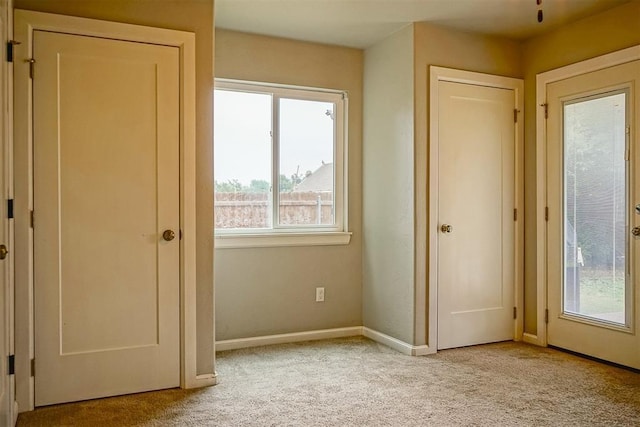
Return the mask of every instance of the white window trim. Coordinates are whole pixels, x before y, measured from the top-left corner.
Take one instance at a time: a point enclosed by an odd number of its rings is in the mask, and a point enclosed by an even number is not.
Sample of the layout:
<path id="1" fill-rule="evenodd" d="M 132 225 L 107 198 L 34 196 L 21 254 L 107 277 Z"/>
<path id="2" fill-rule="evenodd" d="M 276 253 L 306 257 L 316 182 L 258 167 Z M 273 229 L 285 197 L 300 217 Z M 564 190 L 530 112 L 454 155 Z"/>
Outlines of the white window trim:
<path id="1" fill-rule="evenodd" d="M 350 241 L 352 232 L 316 232 L 294 233 L 283 233 L 271 232 L 273 233 L 253 234 L 226 234 L 216 235 L 215 242 L 215 249 L 222 249 L 257 248 L 272 247 L 316 246 L 348 245 Z"/>
<path id="2" fill-rule="evenodd" d="M 335 174 L 334 196 L 336 224 L 324 226 L 312 225 L 284 226 L 273 224 L 272 228 L 258 229 L 215 229 L 215 249 L 263 247 L 337 245 L 349 244 L 352 233 L 348 232 L 348 173 L 347 169 L 348 159 L 348 97 L 346 91 L 296 86 L 291 86 L 225 79 L 215 79 L 215 89 L 239 91 L 254 93 L 266 93 L 274 95 L 274 105 L 280 98 L 310 100 L 336 103 L 336 115 L 343 118 L 336 122 L 336 130 L 333 161 Z M 274 149 L 271 161 L 273 168 L 272 182 L 275 188 L 278 171 L 278 152 Z M 274 133 L 273 138 L 278 139 L 276 122 L 278 118 L 276 108 L 272 117 Z M 273 199 L 277 202 L 278 196 L 274 193 Z"/>

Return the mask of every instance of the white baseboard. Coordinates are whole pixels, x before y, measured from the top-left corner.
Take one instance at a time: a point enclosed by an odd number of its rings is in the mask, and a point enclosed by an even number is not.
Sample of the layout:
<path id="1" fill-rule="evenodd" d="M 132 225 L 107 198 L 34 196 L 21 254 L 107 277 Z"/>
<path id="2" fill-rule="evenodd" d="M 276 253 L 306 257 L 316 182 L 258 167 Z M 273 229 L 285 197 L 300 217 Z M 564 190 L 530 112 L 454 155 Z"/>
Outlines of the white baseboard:
<path id="1" fill-rule="evenodd" d="M 215 342 L 215 352 L 269 345 L 291 343 L 296 342 L 317 340 L 346 337 L 362 335 L 362 326 L 350 327 L 320 330 L 310 331 L 246 338 L 217 341 Z"/>
<path id="2" fill-rule="evenodd" d="M 215 346 L 216 352 L 270 345 L 337 338 L 355 336 L 364 336 L 372 340 L 389 347 L 403 354 L 413 356 L 421 356 L 436 353 L 436 349 L 425 345 L 416 346 L 393 337 L 369 328 L 361 326 L 350 327 L 320 330 L 265 336 L 216 341 Z M 522 341 L 528 343 L 541 346 L 545 345 L 539 340 L 537 335 L 524 333 L 522 337 Z M 210 380 L 198 377 L 197 380 L 208 381 Z M 215 374 L 212 380 L 214 385 L 216 383 Z"/>
<path id="3" fill-rule="evenodd" d="M 415 346 L 390 336 L 366 327 L 358 326 L 356 327 L 351 327 L 310 331 L 255 337 L 217 341 L 216 340 L 215 347 L 216 352 L 263 346 L 269 345 L 336 338 L 355 336 L 364 336 L 372 340 L 389 347 L 404 354 L 412 356 L 419 356 L 436 353 L 435 348 L 431 348 L 427 345 Z"/>
<path id="4" fill-rule="evenodd" d="M 212 386 L 217 384 L 217 371 L 216 373 L 210 374 L 205 374 L 197 375 L 195 381 L 192 383 L 193 387 L 191 388 L 196 388 Z"/>
<path id="5" fill-rule="evenodd" d="M 377 342 L 385 345 L 404 354 L 412 356 L 419 356 L 436 353 L 436 349 L 428 347 L 427 345 L 415 346 L 390 336 L 363 326 L 362 335 Z"/>
<path id="6" fill-rule="evenodd" d="M 535 335 L 528 333 L 524 333 L 522 337 L 522 341 L 526 343 L 532 344 L 540 346 L 544 346 L 544 344 L 539 340 L 537 335 Z"/>

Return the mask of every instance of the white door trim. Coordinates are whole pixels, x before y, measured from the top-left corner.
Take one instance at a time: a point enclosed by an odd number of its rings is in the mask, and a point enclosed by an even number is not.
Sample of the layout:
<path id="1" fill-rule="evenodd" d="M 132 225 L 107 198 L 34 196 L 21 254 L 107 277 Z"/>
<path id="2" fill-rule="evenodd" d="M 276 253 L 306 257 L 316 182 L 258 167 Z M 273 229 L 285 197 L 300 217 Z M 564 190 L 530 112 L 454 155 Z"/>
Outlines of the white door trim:
<path id="1" fill-rule="evenodd" d="M 178 47 L 180 51 L 180 224 L 182 235 L 180 242 L 180 307 L 181 387 L 190 388 L 215 384 L 215 375 L 197 375 L 196 366 L 196 254 L 195 155 L 195 37 L 194 33 L 20 10 L 15 10 L 15 39 L 21 43 L 14 50 L 15 125 L 14 130 L 15 213 L 16 291 L 16 396 L 21 411 L 32 410 L 34 406 L 34 383 L 30 373 L 30 361 L 34 356 L 33 289 L 33 235 L 30 226 L 30 211 L 33 207 L 32 156 L 32 85 L 29 76 L 29 60 L 32 55 L 34 30 L 42 30 Z"/>
<path id="2" fill-rule="evenodd" d="M 547 134 L 545 112 L 544 108 L 547 103 L 546 94 L 546 85 L 561 80 L 640 59 L 640 45 L 632 47 L 538 74 L 536 78 L 536 214 L 536 260 L 537 330 L 536 335 L 527 334 L 527 342 L 543 346 L 547 346 L 547 326 L 546 321 L 548 276 L 547 265 L 547 223 L 545 217 L 545 209 L 547 205 L 547 163 L 546 156 Z"/>
<path id="3" fill-rule="evenodd" d="M 2 78 L 0 82 L 3 86 L 4 99 L 1 104 L 2 108 L 0 115 L 2 133 L 1 138 L 0 149 L 3 154 L 1 170 L 3 174 L 4 187 L 1 191 L 5 199 L 14 199 L 13 182 L 13 101 L 12 69 L 11 64 L 5 61 L 2 65 L 3 69 Z M 7 323 L 8 333 L 7 341 L 2 344 L 3 351 L 2 356 L 15 355 L 14 337 L 15 333 L 14 320 L 15 307 L 14 302 L 15 283 L 14 278 L 14 261 L 15 257 L 14 240 L 14 222 L 9 220 L 3 243 L 8 247 L 9 255 L 5 262 L 6 273 L 4 279 L 2 291 L 8 301 L 2 309 L 1 313 Z M 5 25 L 3 29 L 2 38 L 3 43 L 13 39 L 13 0 L 3 0 L 4 5 L 2 9 L 5 14 L 2 18 Z M 15 397 L 15 375 L 10 375 L 7 371 L 9 391 L 9 416 L 11 425 L 17 424 L 18 406 Z"/>
<path id="4" fill-rule="evenodd" d="M 430 110 L 429 117 L 429 203 L 428 236 L 429 254 L 428 263 L 429 267 L 428 302 L 429 312 L 428 319 L 428 337 L 427 344 L 429 348 L 436 349 L 438 340 L 437 333 L 438 305 L 437 294 L 438 272 L 438 200 L 439 182 L 438 159 L 439 131 L 438 127 L 439 113 L 437 106 L 439 97 L 438 82 L 443 81 L 514 90 L 515 104 L 518 111 L 518 119 L 515 125 L 515 166 L 516 188 L 515 201 L 518 214 L 515 238 L 515 298 L 514 305 L 518 311 L 514 323 L 514 340 L 522 340 L 523 330 L 523 261 L 524 212 L 523 179 L 524 102 L 523 104 L 524 84 L 523 80 L 512 78 L 446 68 L 434 66 L 430 66 L 429 101 Z"/>

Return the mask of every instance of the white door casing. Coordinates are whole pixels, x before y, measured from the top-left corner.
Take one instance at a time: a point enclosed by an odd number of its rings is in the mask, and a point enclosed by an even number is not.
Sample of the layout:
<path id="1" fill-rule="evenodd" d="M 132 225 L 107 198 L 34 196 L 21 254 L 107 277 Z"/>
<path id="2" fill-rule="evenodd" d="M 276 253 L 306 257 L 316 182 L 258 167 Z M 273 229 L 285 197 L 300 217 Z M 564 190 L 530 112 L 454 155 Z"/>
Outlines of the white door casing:
<path id="1" fill-rule="evenodd" d="M 21 411 L 34 409 L 34 379 L 29 375 L 31 361 L 34 357 L 33 290 L 33 235 L 30 226 L 30 212 L 33 208 L 32 122 L 31 85 L 29 62 L 33 57 L 33 33 L 39 30 L 177 47 L 179 51 L 179 100 L 180 105 L 179 152 L 179 197 L 180 229 L 183 238 L 179 241 L 180 258 L 179 263 L 180 383 L 181 387 L 188 388 L 216 384 L 215 373 L 196 374 L 195 256 L 195 37 L 192 33 L 27 11 L 15 10 L 15 39 L 21 43 L 15 50 L 15 128 L 14 132 L 16 241 L 16 392 Z"/>
<path id="2" fill-rule="evenodd" d="M 640 155 L 636 142 L 638 117 L 640 105 L 636 90 L 640 81 L 640 59 L 563 79 L 546 85 L 546 97 L 548 106 L 547 133 L 547 204 L 549 211 L 547 230 L 548 248 L 546 264 L 548 268 L 547 287 L 547 306 L 548 312 L 547 343 L 553 345 L 634 368 L 640 368 L 640 320 L 637 315 L 640 308 L 640 287 L 637 269 L 640 264 L 637 238 L 631 237 L 631 228 L 640 225 L 640 216 L 634 212 L 634 206 L 640 202 L 640 190 L 638 170 Z M 593 233 L 585 228 L 615 226 L 612 217 L 600 218 L 602 213 L 613 207 L 613 190 L 606 191 L 608 199 L 592 185 L 593 191 L 572 191 L 580 204 L 578 217 L 565 212 L 565 188 L 568 184 L 563 178 L 566 159 L 572 153 L 566 153 L 567 139 L 576 138 L 580 148 L 576 162 L 581 162 L 576 172 L 570 171 L 575 181 L 587 179 L 586 173 L 580 170 L 590 167 L 584 163 L 594 155 L 584 152 L 594 131 L 590 128 L 565 124 L 576 107 L 581 108 L 598 108 L 601 124 L 609 126 L 611 133 L 607 140 L 615 149 L 598 155 L 604 163 L 600 166 L 612 172 L 613 160 L 622 173 L 622 163 L 629 173 L 625 186 L 628 193 L 626 209 L 616 208 L 615 222 L 624 226 L 621 236 L 614 232 L 600 238 L 598 246 L 616 236 L 627 250 L 620 253 L 620 242 L 611 266 L 603 267 L 593 259 Z M 626 280 L 627 288 L 622 302 L 616 303 L 614 299 L 605 304 L 603 299 L 615 292 L 614 279 L 609 270 L 618 275 L 617 282 Z M 563 249 L 568 235 L 577 235 L 575 246 L 589 245 L 580 254 L 581 260 L 573 260 Z M 616 111 L 615 120 L 610 122 L 605 112 L 604 107 Z M 598 302 L 592 302 L 595 285 L 600 286 Z M 565 274 L 565 261 L 570 268 Z M 576 295 L 567 294 L 575 288 Z M 618 180 L 626 181 L 623 174 Z"/>
<path id="3" fill-rule="evenodd" d="M 431 66 L 430 173 L 430 287 L 429 346 L 436 344 L 438 349 L 521 338 L 522 330 L 522 145 L 522 96 L 523 84 L 521 80 L 441 68 Z M 441 226 L 452 226 L 450 232 L 443 232 Z"/>
<path id="4" fill-rule="evenodd" d="M 13 374 L 9 372 L 9 357 L 13 357 L 13 243 L 13 221 L 9 216 L 7 201 L 13 198 L 12 177 L 11 114 L 12 104 L 10 78 L 10 66 L 8 61 L 2 61 L 0 68 L 0 136 L 2 140 L 0 147 L 2 154 L 0 162 L 0 187 L 2 195 L 2 200 L 0 204 L 0 216 L 2 224 L 0 228 L 0 243 L 8 253 L 4 253 L 4 259 L 0 261 L 0 341 L 2 350 L 0 358 L 0 420 L 0 425 L 13 425 L 17 416 L 14 398 L 15 387 Z M 3 46 L 10 41 L 11 34 L 11 19 L 12 1 L 0 0 L 0 31 Z"/>

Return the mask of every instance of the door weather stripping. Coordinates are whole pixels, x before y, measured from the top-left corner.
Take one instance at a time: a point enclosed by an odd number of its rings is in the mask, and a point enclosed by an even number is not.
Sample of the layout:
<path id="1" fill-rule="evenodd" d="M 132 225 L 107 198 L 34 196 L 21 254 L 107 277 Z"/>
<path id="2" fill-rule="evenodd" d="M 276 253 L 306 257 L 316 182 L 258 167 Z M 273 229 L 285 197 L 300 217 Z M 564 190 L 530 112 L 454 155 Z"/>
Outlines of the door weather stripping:
<path id="1" fill-rule="evenodd" d="M 629 147 L 630 143 L 630 126 L 625 127 L 626 142 L 625 157 L 625 161 L 629 161 L 630 159 L 630 151 Z"/>

